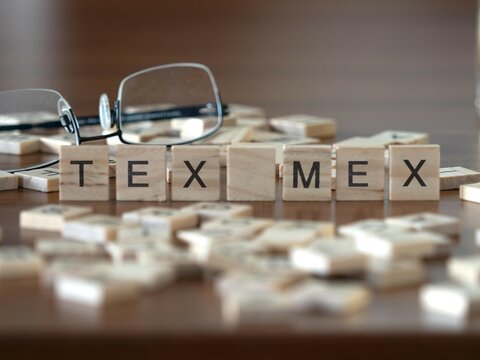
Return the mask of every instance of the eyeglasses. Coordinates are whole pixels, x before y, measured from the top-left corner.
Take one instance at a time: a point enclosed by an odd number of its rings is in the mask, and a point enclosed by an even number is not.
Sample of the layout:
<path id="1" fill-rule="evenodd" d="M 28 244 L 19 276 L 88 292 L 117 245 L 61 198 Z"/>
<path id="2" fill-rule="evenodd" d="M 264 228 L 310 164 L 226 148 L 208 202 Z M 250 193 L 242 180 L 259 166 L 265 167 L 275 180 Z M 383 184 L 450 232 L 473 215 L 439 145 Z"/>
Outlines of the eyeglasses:
<path id="1" fill-rule="evenodd" d="M 223 121 L 223 115 L 228 113 L 228 107 L 222 104 L 219 91 L 212 73 L 205 65 L 194 63 L 175 63 L 150 68 L 131 74 L 121 81 L 113 110 L 110 108 L 108 96 L 104 94 L 100 96 L 98 116 L 89 116 L 77 117 L 67 101 L 58 91 L 47 89 L 28 89 L 0 92 L 0 136 L 11 138 L 24 136 L 20 131 L 64 128 L 72 137 L 72 144 L 81 145 L 82 143 L 106 139 L 110 143 L 139 144 L 155 144 L 168 146 L 192 143 L 209 137 L 221 128 Z M 51 166 L 58 163 L 57 159 L 21 169 L 6 170 L 12 172 L 31 170 Z M 90 125 L 101 125 L 102 135 L 90 135 L 87 130 Z"/>

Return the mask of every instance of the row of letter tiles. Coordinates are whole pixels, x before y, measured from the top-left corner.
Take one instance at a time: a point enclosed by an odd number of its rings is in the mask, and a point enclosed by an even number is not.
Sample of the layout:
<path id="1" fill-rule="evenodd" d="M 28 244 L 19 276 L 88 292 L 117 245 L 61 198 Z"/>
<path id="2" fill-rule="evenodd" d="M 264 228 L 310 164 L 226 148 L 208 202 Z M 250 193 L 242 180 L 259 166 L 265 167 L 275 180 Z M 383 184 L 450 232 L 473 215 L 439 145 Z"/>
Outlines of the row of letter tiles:
<path id="1" fill-rule="evenodd" d="M 436 145 L 390 145 L 389 200 L 439 200 L 440 147 Z M 166 151 L 165 147 L 151 146 L 118 145 L 117 149 L 116 190 L 117 200 L 166 201 Z M 289 145 L 284 148 L 283 179 L 283 199 L 289 201 L 329 201 L 332 197 L 331 145 Z M 228 147 L 227 160 L 227 201 L 274 201 L 276 182 L 275 149 L 264 145 L 244 144 Z M 104 146 L 89 145 L 85 146 L 63 146 L 61 150 L 60 171 L 60 200 L 109 200 L 109 163 L 108 148 Z M 174 146 L 172 150 L 172 201 L 216 201 L 220 199 L 220 170 L 218 146 Z M 337 150 L 336 183 L 336 199 L 340 201 L 363 200 L 383 200 L 385 187 L 384 151 L 382 147 L 342 147 Z"/>

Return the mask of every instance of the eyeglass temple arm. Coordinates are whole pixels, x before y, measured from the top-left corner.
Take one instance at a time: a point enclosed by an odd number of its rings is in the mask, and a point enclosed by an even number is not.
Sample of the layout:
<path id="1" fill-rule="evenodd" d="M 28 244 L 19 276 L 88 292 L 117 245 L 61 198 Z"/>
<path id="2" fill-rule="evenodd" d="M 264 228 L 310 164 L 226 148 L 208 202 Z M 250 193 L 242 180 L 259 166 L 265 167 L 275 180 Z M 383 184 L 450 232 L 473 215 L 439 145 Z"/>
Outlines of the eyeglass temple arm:
<path id="1" fill-rule="evenodd" d="M 204 110 L 206 105 L 195 105 L 193 106 L 181 107 L 164 110 L 143 112 L 131 114 L 124 114 L 123 117 L 122 122 L 127 123 L 131 123 L 145 121 L 151 121 L 168 120 L 177 117 L 192 117 L 201 115 L 205 115 Z M 28 130 L 36 128 L 48 129 L 51 128 L 61 128 L 62 124 L 57 120 L 56 120 L 33 124 L 26 123 L 24 124 L 4 125 L 0 125 L 0 131 L 17 131 Z M 80 126 L 98 125 L 100 124 L 100 120 L 99 116 L 85 116 L 81 117 L 76 117 Z M 228 105 L 222 103 L 222 115 L 228 115 Z"/>

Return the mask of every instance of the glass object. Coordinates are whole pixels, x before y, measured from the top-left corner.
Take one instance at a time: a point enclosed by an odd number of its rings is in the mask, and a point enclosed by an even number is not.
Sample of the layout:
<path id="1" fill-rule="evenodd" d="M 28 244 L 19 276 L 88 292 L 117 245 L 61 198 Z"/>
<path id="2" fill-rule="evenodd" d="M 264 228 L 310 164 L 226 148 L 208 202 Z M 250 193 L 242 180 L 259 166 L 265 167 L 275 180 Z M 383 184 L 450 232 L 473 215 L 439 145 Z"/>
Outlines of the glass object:
<path id="1" fill-rule="evenodd" d="M 201 140 L 215 133 L 222 125 L 223 115 L 228 110 L 221 102 L 219 89 L 211 72 L 205 65 L 193 63 L 179 63 L 159 66 L 143 70 L 126 77 L 120 84 L 117 98 L 112 110 L 107 95 L 101 95 L 99 103 L 99 115 L 77 117 L 65 98 L 57 91 L 45 89 L 29 89 L 0 92 L 0 136 L 18 136 L 17 131 L 42 131 L 49 129 L 62 127 L 73 136 L 73 144 L 80 145 L 86 142 L 107 139 L 112 143 L 173 145 L 178 144 L 186 144 Z M 47 162 L 27 167 L 32 169 L 50 166 L 56 163 L 58 158 Z M 91 125 L 96 126 L 98 134 L 92 135 Z"/>

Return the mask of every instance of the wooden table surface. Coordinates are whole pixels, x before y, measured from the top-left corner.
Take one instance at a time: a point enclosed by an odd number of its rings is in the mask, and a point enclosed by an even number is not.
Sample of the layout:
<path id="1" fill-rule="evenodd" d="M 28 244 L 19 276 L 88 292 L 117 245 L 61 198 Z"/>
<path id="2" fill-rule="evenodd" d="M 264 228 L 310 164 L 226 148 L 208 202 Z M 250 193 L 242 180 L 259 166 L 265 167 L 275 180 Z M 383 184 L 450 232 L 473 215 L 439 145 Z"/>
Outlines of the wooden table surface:
<path id="1" fill-rule="evenodd" d="M 130 73 L 149 66 L 179 61 L 195 61 L 207 64 L 213 71 L 226 101 L 262 106 L 272 115 L 302 112 L 335 117 L 339 126 L 338 139 L 372 134 L 387 129 L 430 132 L 432 142 L 441 144 L 442 166 L 465 166 L 479 169 L 478 122 L 473 105 L 474 91 L 474 55 L 475 1 L 392 1 L 218 1 L 107 1 L 81 0 L 70 1 L 2 0 L 0 4 L 0 90 L 29 87 L 57 88 L 68 100 L 78 114 L 96 113 L 99 95 L 105 91 L 114 99 L 120 79 Z M 150 356 L 227 358 L 325 356 L 329 358 L 400 358 L 429 355 L 441 358 L 474 356 L 480 352 L 480 321 L 454 323 L 427 316 L 419 308 L 417 288 L 377 293 L 370 310 L 353 318 L 335 319 L 318 316 L 296 316 L 286 325 L 229 327 L 222 322 L 219 303 L 208 281 L 181 282 L 161 292 L 143 297 L 136 305 L 116 307 L 100 312 L 55 302 L 51 291 L 32 281 L 0 283 L 0 354 L 4 355 L 63 355 L 72 358 L 98 357 L 106 349 L 120 358 Z M 459 201 L 457 191 L 442 192 L 440 202 L 373 202 L 289 203 L 281 201 L 254 204 L 255 215 L 278 218 L 332 220 L 339 224 L 373 217 L 429 211 L 460 216 L 462 225 L 461 236 L 453 254 L 475 253 L 474 231 L 478 224 L 480 205 Z M 28 190 L 0 192 L 0 224 L 4 229 L 4 243 L 28 242 L 37 235 L 19 230 L 18 215 L 20 210 L 41 204 L 58 202 L 58 193 L 46 194 Z M 92 203 L 97 212 L 115 214 L 146 204 L 111 201 Z M 429 279 L 445 279 L 444 261 L 433 261 L 428 264 Z M 10 160 L 3 156 L 0 160 L 3 166 Z M 185 203 L 168 203 L 177 208 Z"/>

